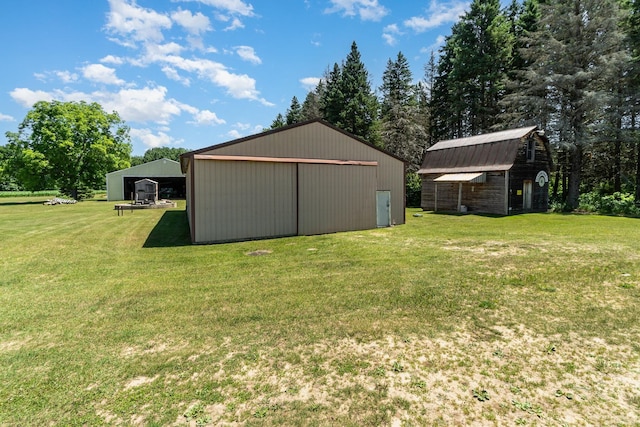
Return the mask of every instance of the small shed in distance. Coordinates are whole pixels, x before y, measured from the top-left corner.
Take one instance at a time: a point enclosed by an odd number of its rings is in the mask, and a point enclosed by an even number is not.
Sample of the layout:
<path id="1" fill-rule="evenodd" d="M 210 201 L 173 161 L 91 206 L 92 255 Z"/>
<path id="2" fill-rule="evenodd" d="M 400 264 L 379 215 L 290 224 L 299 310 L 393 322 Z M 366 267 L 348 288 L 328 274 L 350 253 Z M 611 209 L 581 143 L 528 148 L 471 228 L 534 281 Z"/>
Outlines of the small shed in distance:
<path id="1" fill-rule="evenodd" d="M 457 139 L 440 141 L 428 149 L 421 168 L 418 172 L 422 180 L 421 207 L 425 210 L 489 213 L 505 215 L 524 212 L 539 212 L 548 210 L 549 175 L 552 167 L 549 142 L 543 131 L 534 126 Z"/>
<path id="2" fill-rule="evenodd" d="M 405 223 L 404 162 L 356 137 L 320 120 L 311 120 L 183 154 L 181 158 L 182 171 L 186 173 L 187 199 L 186 208 L 193 243 L 206 243 L 233 241 L 297 235 L 308 235 L 374 228 Z"/>
<path id="3" fill-rule="evenodd" d="M 106 175 L 107 193 L 107 200 L 111 201 L 116 200 L 132 200 L 135 196 L 135 182 L 139 180 L 147 178 L 157 182 L 158 188 L 158 197 L 168 199 L 185 197 L 185 177 L 181 170 L 179 162 L 169 159 L 163 158 L 118 171 L 111 172 Z"/>
<path id="4" fill-rule="evenodd" d="M 135 202 L 138 203 L 148 204 L 149 203 L 156 203 L 158 200 L 158 183 L 150 179 L 144 178 L 146 179 L 139 180 L 135 182 Z"/>

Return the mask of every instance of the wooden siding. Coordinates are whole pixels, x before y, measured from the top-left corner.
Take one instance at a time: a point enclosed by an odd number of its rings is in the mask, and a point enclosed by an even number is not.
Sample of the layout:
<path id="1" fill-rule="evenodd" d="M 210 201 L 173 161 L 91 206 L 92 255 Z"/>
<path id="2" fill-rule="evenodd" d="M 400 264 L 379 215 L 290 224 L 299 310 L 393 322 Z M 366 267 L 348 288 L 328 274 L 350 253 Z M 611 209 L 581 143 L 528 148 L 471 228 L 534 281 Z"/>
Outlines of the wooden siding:
<path id="1" fill-rule="evenodd" d="M 296 164 L 253 162 L 237 162 L 202 160 L 196 160 L 193 165 L 195 174 L 193 178 L 197 185 L 193 194 L 196 204 L 191 200 L 191 209 L 195 209 L 194 224 L 195 231 L 194 242 L 208 242 L 231 241 L 292 235 L 297 234 L 296 199 Z"/>
<path id="2" fill-rule="evenodd" d="M 297 126 L 278 132 L 268 133 L 236 143 L 224 144 L 197 151 L 197 154 L 299 158 L 366 161 L 374 161 L 378 163 L 376 179 L 376 190 L 384 190 L 391 191 L 392 197 L 391 208 L 393 224 L 405 224 L 405 198 L 404 165 L 402 161 L 332 128 L 320 122 L 311 122 L 302 126 Z"/>
<path id="3" fill-rule="evenodd" d="M 487 172 L 486 183 L 476 183 L 462 182 L 462 197 L 461 204 L 466 206 L 469 212 L 478 212 L 498 214 L 506 214 L 505 209 L 505 172 Z M 433 211 L 436 208 L 435 203 L 436 183 L 437 185 L 437 211 L 452 212 L 457 211 L 458 206 L 459 182 L 434 182 L 433 180 L 442 174 L 431 174 L 429 175 L 422 175 L 422 188 L 421 207 L 425 210 Z"/>
<path id="4" fill-rule="evenodd" d="M 344 231 L 376 228 L 376 173 L 378 168 L 374 166 L 345 166 L 314 164 L 298 164 L 299 200 L 298 214 L 299 224 L 299 234 L 304 235 L 319 234 Z"/>
<path id="5" fill-rule="evenodd" d="M 547 138 L 532 127 L 440 142 L 429 149 L 420 172 L 423 184 L 421 199 L 421 206 L 426 210 L 434 210 L 436 186 L 433 180 L 443 174 L 487 171 L 487 182 L 483 184 L 463 183 L 461 204 L 467 206 L 468 211 L 501 214 L 519 213 L 524 212 L 524 186 L 529 180 L 532 184 L 531 207 L 525 211 L 540 212 L 548 210 L 548 181 L 541 187 L 535 179 L 542 170 L 549 178 L 551 166 L 550 151 Z M 458 209 L 458 183 L 438 183 L 438 195 L 437 210 L 454 211 Z M 527 160 L 527 141 L 535 141 L 535 155 L 533 159 Z"/>
<path id="6" fill-rule="evenodd" d="M 526 158 L 526 141 L 522 142 L 519 147 L 514 165 L 510 171 L 510 194 L 509 203 L 511 213 L 521 213 L 526 211 L 523 208 L 523 189 L 525 180 L 533 181 L 533 189 L 532 208 L 528 212 L 543 212 L 548 210 L 548 197 L 549 185 L 548 181 L 542 188 L 535 182 L 535 178 L 540 171 L 544 171 L 550 176 L 548 153 L 542 141 L 536 140 L 534 162 L 528 162 Z"/>

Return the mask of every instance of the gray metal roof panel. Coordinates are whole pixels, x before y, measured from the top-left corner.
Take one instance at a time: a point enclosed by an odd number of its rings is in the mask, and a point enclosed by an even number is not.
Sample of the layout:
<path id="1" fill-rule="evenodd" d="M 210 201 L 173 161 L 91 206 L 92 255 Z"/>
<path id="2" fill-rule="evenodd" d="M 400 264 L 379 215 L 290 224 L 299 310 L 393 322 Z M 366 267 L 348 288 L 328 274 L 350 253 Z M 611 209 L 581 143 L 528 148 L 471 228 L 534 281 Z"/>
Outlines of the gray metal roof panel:
<path id="1" fill-rule="evenodd" d="M 530 126 L 521 128 L 502 131 L 490 133 L 469 137 L 447 140 L 440 141 L 432 146 L 426 151 L 433 151 L 451 148 L 469 146 L 489 143 L 523 138 L 536 129 L 537 129 L 537 126 Z"/>
<path id="2" fill-rule="evenodd" d="M 419 173 L 458 173 L 478 171 L 509 170 L 513 165 L 522 140 L 538 128 L 535 125 L 530 127 L 515 129 L 453 140 L 448 140 L 439 142 L 428 150 Z"/>

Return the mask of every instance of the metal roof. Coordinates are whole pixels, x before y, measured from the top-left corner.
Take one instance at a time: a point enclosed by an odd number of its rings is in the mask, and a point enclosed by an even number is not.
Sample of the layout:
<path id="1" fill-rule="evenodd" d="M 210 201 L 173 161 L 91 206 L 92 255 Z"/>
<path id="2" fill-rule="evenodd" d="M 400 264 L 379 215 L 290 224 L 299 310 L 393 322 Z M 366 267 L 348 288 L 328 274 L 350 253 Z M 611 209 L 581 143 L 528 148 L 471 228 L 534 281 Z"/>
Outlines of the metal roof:
<path id="1" fill-rule="evenodd" d="M 490 133 L 469 137 L 447 140 L 440 141 L 428 149 L 427 151 L 431 151 L 459 147 L 463 147 L 490 143 L 524 138 L 530 134 L 533 130 L 537 129 L 536 125 L 527 127 L 502 131 Z"/>
<path id="2" fill-rule="evenodd" d="M 514 163 L 521 141 L 538 129 L 535 125 L 529 127 L 521 128 L 457 139 L 441 141 L 428 149 L 425 155 L 422 166 L 418 173 L 423 174 L 448 173 L 461 173 L 499 171 L 510 170 Z M 546 142 L 546 138 L 535 133 L 536 136 Z"/>
<path id="3" fill-rule="evenodd" d="M 445 174 L 433 180 L 435 181 L 440 182 L 475 182 L 479 183 L 481 182 L 485 182 L 486 178 L 486 174 L 483 172 L 476 172 L 472 173 L 465 173 L 449 174 Z"/>

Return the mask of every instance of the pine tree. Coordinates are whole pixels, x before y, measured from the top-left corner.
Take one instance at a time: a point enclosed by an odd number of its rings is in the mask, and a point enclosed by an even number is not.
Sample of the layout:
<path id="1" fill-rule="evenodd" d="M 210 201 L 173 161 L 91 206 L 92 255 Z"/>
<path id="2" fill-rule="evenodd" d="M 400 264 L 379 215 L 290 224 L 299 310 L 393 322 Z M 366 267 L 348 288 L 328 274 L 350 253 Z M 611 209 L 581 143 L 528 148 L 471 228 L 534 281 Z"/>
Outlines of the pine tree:
<path id="1" fill-rule="evenodd" d="M 291 125 L 302 121 L 302 108 L 296 96 L 293 96 L 290 106 L 286 113 L 285 119 L 286 125 Z"/>
<path id="2" fill-rule="evenodd" d="M 498 118 L 501 111 L 499 102 L 504 94 L 507 74 L 511 66 L 513 42 L 509 22 L 501 11 L 499 0 L 473 0 L 470 9 L 452 28 L 452 35 L 446 39 L 438 69 L 438 75 L 434 84 L 434 103 L 439 107 L 433 110 L 439 115 L 435 124 L 439 136 L 454 137 L 473 135 L 493 130 L 500 125 Z"/>
<path id="3" fill-rule="evenodd" d="M 322 113 L 322 105 L 321 101 L 324 90 L 324 83 L 321 79 L 314 91 L 308 92 L 302 105 L 302 120 L 311 120 L 321 118 L 323 118 Z"/>
<path id="4" fill-rule="evenodd" d="M 278 114 L 272 123 L 270 127 L 270 129 L 276 129 L 282 127 L 286 125 L 286 122 L 284 116 L 280 113 L 278 113 Z"/>
<path id="5" fill-rule="evenodd" d="M 345 104 L 344 96 L 342 93 L 342 71 L 338 63 L 334 63 L 333 69 L 326 71 L 324 77 L 325 85 L 321 100 L 321 112 L 325 120 L 326 120 L 330 123 L 340 127 L 341 125 L 341 113 Z"/>
<path id="6" fill-rule="evenodd" d="M 616 52 L 618 15 L 615 0 L 551 0 L 542 4 L 538 31 L 531 32 L 529 49 L 522 56 L 531 64 L 523 76 L 521 99 L 525 101 L 518 107 L 532 115 L 549 113 L 549 126 L 557 138 L 560 150 L 565 150 L 569 161 L 566 202 L 569 208 L 577 208 L 581 185 L 585 151 L 593 139 L 589 127 L 598 121 L 598 110 L 602 105 L 601 76 L 606 75 L 606 64 Z"/>
<path id="7" fill-rule="evenodd" d="M 379 140 L 379 136 L 376 132 L 376 122 L 378 118 L 378 101 L 371 88 L 368 73 L 362 61 L 356 42 L 354 41 L 351 46 L 351 50 L 346 59 L 342 68 L 341 78 L 341 86 L 344 104 L 344 108 L 341 114 L 340 127 L 349 132 L 364 139 L 370 143 L 374 143 Z"/>
<path id="8" fill-rule="evenodd" d="M 380 88 L 383 98 L 381 104 L 381 134 L 382 144 L 385 149 L 408 162 L 408 172 L 416 172 L 421 163 L 423 150 L 426 144 L 427 138 L 425 128 L 419 121 L 420 113 L 417 88 L 413 83 L 413 78 L 406 57 L 399 51 L 396 62 L 389 60 L 383 76 L 383 83 Z"/>
<path id="9" fill-rule="evenodd" d="M 376 97 L 373 93 L 369 82 L 368 73 L 361 59 L 357 44 L 353 42 L 349 54 L 341 67 L 336 62 L 332 70 L 325 73 L 326 86 L 322 99 L 321 109 L 324 119 L 338 127 L 359 137 L 375 145 L 379 144 L 378 119 L 378 102 Z"/>
<path id="10" fill-rule="evenodd" d="M 514 2 L 509 9 L 509 21 L 514 44 L 512 64 L 508 73 L 505 96 L 500 102 L 502 109 L 500 120 L 507 127 L 512 127 L 536 124 L 544 128 L 553 109 L 545 100 L 547 91 L 544 82 L 533 83 L 527 80 L 526 73 L 533 61 L 528 53 L 532 43 L 531 35 L 537 31 L 540 18 L 540 10 L 538 0 L 525 0 L 521 6 Z"/>
<path id="11" fill-rule="evenodd" d="M 630 137 L 635 146 L 635 171 L 634 175 L 635 191 L 635 197 L 636 203 L 640 203 L 640 129 L 638 129 L 638 114 L 640 111 L 640 0 L 629 0 L 625 5 L 628 12 L 627 18 L 624 22 L 624 27 L 627 45 L 631 56 L 630 69 L 628 81 L 628 88 L 631 94 L 629 101 L 630 113 L 628 120 Z"/>

